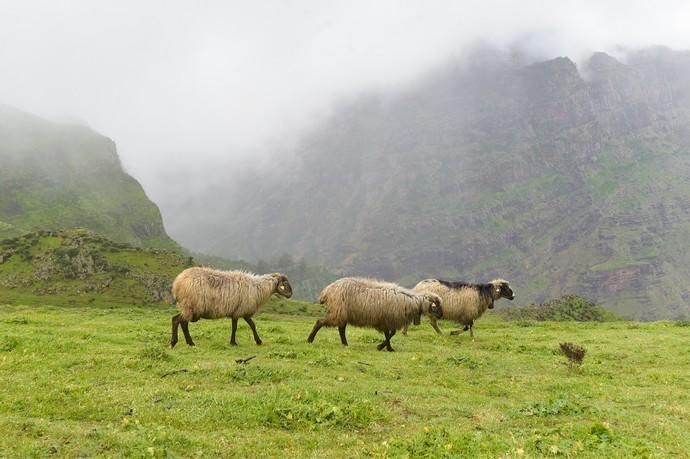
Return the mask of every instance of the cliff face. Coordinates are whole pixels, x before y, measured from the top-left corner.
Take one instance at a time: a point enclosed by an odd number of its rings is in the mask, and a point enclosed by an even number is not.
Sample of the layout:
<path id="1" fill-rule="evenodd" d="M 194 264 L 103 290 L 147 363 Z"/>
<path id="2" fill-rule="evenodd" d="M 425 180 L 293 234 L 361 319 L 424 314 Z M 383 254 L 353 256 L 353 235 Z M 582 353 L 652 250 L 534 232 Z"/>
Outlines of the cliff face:
<path id="1" fill-rule="evenodd" d="M 148 199 L 139 183 L 121 169 L 114 142 L 82 126 L 53 123 L 8 107 L 0 106 L 0 237 L 11 237 L 30 230 L 85 227 L 118 241 L 144 246 L 174 248 L 177 244 L 166 235 L 158 207 Z"/>
<path id="2" fill-rule="evenodd" d="M 690 273 L 690 255 L 686 249 L 690 242 L 690 54 L 660 49 L 628 54 L 625 63 L 603 53 L 594 54 L 580 69 L 566 57 L 523 67 L 505 64 L 450 68 L 403 94 L 393 97 L 366 96 L 337 112 L 332 119 L 305 139 L 291 163 L 289 177 L 264 182 L 255 193 L 236 206 L 222 228 L 209 226 L 201 236 L 209 242 L 205 248 L 226 255 L 255 259 L 287 252 L 344 272 L 377 276 L 410 284 L 427 276 L 484 280 L 498 275 L 512 280 L 523 303 L 576 292 L 626 315 L 643 319 L 686 316 L 690 310 L 690 293 L 686 286 Z"/>

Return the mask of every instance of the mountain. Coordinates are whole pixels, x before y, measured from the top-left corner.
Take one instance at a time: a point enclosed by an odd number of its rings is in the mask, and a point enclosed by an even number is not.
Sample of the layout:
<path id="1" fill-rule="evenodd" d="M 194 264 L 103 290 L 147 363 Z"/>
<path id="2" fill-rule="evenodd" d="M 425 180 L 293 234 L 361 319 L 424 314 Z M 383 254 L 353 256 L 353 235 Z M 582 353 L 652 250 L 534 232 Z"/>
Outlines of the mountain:
<path id="1" fill-rule="evenodd" d="M 187 245 L 209 252 L 253 260 L 286 252 L 344 273 L 371 275 L 412 284 L 428 276 L 482 280 L 500 276 L 513 282 L 520 302 L 542 301 L 568 293 L 586 296 L 628 317 L 643 319 L 686 317 L 689 313 L 690 243 L 690 53 L 659 49 L 629 52 L 623 61 L 603 53 L 596 53 L 579 67 L 566 57 L 525 65 L 488 53 L 462 65 L 449 65 L 402 94 L 366 95 L 336 110 L 335 115 L 304 138 L 297 151 L 278 154 L 280 175 L 253 176 L 238 181 L 222 196 L 240 196 L 220 211 L 218 224 L 207 223 Z"/>
<path id="2" fill-rule="evenodd" d="M 146 247 L 177 248 L 177 244 L 166 234 L 158 207 L 149 200 L 140 184 L 122 169 L 114 142 L 82 125 L 51 122 L 7 106 L 0 105 L 0 238 L 16 236 L 32 230 L 85 227 L 118 241 Z"/>

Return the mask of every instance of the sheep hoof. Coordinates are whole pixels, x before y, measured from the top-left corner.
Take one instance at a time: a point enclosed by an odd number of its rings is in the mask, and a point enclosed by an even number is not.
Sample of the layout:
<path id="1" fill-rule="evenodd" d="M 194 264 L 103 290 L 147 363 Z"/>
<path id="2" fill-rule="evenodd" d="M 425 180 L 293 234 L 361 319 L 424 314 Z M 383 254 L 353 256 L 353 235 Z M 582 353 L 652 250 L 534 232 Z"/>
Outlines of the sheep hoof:
<path id="1" fill-rule="evenodd" d="M 231 346 L 237 346 L 237 343 L 236 342 L 232 342 L 232 341 L 228 344 Z"/>
<path id="2" fill-rule="evenodd" d="M 264 343 L 260 340 L 257 340 L 256 343 L 256 345 L 261 345 Z"/>

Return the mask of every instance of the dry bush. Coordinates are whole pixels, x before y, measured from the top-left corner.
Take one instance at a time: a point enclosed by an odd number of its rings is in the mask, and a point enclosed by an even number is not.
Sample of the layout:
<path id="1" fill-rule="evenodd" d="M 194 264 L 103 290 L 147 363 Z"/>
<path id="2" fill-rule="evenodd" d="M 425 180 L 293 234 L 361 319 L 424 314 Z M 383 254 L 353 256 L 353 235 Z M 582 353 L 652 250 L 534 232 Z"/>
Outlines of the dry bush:
<path id="1" fill-rule="evenodd" d="M 568 358 L 568 363 L 569 367 L 578 367 L 582 365 L 584 357 L 586 353 L 586 349 L 582 347 L 569 342 L 560 343 L 560 352 Z"/>

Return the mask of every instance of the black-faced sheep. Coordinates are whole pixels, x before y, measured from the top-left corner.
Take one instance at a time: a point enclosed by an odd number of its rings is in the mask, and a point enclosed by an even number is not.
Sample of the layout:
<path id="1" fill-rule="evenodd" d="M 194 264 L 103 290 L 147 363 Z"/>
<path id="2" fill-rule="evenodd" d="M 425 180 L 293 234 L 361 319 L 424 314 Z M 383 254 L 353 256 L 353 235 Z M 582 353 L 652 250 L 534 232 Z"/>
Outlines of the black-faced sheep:
<path id="1" fill-rule="evenodd" d="M 435 293 L 441 298 L 443 306 L 443 320 L 449 320 L 458 322 L 464 325 L 463 329 L 453 330 L 450 334 L 455 335 L 468 330 L 473 338 L 473 324 L 486 310 L 494 308 L 494 302 L 501 298 L 514 299 L 514 293 L 508 282 L 502 279 L 497 279 L 485 284 L 476 284 L 464 282 L 451 282 L 435 279 L 428 279 L 420 282 L 413 288 L 414 291 Z M 436 317 L 430 316 L 431 324 L 438 334 L 441 334 Z M 408 327 L 404 327 L 402 332 L 405 336 Z"/>
<path id="2" fill-rule="evenodd" d="M 232 320 L 230 344 L 236 345 L 235 337 L 238 319 L 243 318 L 251 328 L 256 344 L 260 346 L 262 342 L 257 333 L 255 325 L 251 318 L 257 311 L 259 307 L 267 302 L 272 294 L 276 293 L 289 299 L 292 294 L 292 288 L 286 276 L 279 273 L 260 275 L 239 271 L 223 271 L 200 267 L 194 267 L 185 270 L 177 276 L 172 285 L 172 294 L 177 303 L 179 313 L 172 318 L 172 333 L 170 347 L 174 347 L 178 341 L 178 326 L 182 327 L 186 343 L 191 346 L 195 345 L 188 331 L 188 323 L 197 321 L 202 318 L 213 319 L 228 317 Z"/>
<path id="3" fill-rule="evenodd" d="M 345 332 L 347 325 L 373 328 L 383 333 L 385 337 L 384 341 L 377 346 L 378 351 L 385 348 L 389 351 L 393 351 L 390 340 L 398 329 L 412 322 L 419 323 L 422 312 L 439 319 L 442 315 L 440 298 L 434 293 L 415 292 L 392 283 L 363 278 L 342 278 L 327 286 L 320 294 L 320 303 L 327 305 L 328 309 L 325 317 L 316 321 L 307 341 L 311 344 L 322 326 L 338 327 L 341 341 L 344 346 L 348 345 Z"/>

